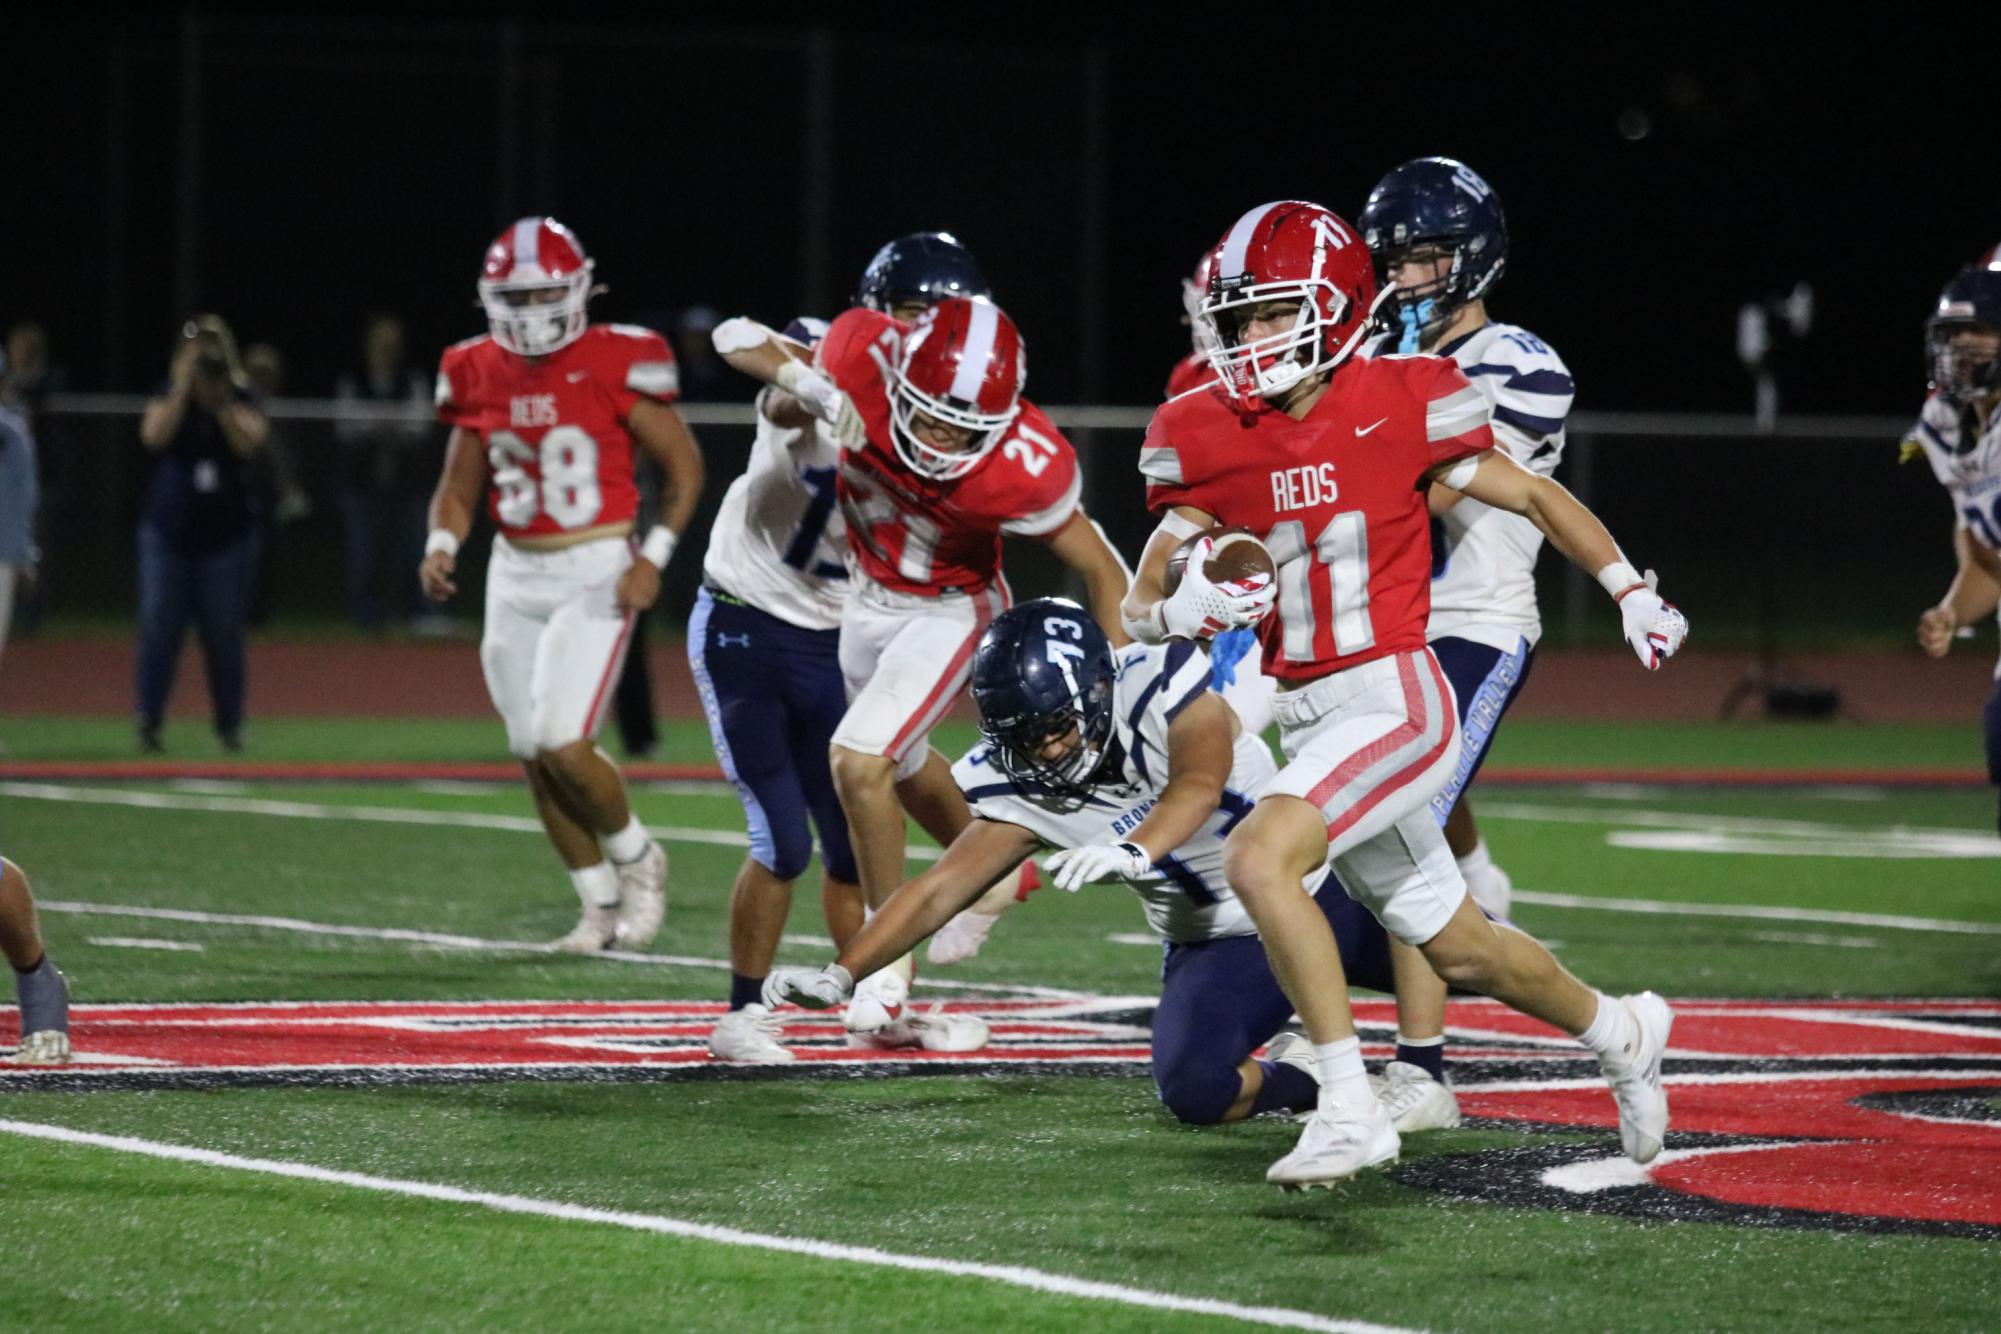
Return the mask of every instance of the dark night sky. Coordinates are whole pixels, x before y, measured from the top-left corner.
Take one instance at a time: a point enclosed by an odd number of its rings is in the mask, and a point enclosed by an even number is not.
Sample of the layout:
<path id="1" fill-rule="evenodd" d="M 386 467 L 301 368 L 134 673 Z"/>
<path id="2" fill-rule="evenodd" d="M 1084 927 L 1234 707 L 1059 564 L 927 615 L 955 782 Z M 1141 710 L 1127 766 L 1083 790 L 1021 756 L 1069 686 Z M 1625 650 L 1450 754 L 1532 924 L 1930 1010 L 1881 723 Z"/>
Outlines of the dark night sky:
<path id="1" fill-rule="evenodd" d="M 1074 402 L 1096 378 L 1111 401 L 1148 402 L 1181 349 L 1176 280 L 1242 209 L 1270 197 L 1313 197 L 1352 218 L 1375 177 L 1402 159 L 1435 151 L 1466 158 L 1499 188 L 1515 239 L 1494 312 L 1542 333 L 1573 365 L 1584 408 L 1746 410 L 1750 395 L 1732 347 L 1736 306 L 1808 279 L 1820 294 L 1820 320 L 1792 377 L 1789 408 L 1876 412 L 1908 411 L 1922 391 L 1918 328 L 1942 280 L 2001 235 L 1991 140 L 1992 98 L 1970 74 L 1932 73 L 1945 53 L 1917 40 L 1809 35 L 1780 26 L 1565 27 L 1543 14 L 1482 30 L 1454 20 L 1390 31 L 1329 10 L 1304 28 L 1276 6 L 1144 38 L 1096 18 L 1069 29 L 851 23 L 833 29 L 834 104 L 828 258 L 840 293 L 880 239 L 919 226 L 951 226 L 975 247 L 1030 342 L 1033 397 Z M 377 306 L 402 311 L 425 352 L 481 329 L 471 286 L 481 248 L 512 214 L 504 196 L 498 28 L 491 18 L 274 20 L 229 10 L 203 12 L 198 299 L 289 354 L 294 392 L 322 392 L 351 353 L 362 315 Z M 580 231 L 612 289 L 598 316 L 627 319 L 694 302 L 781 319 L 802 305 L 803 30 L 550 25 L 524 14 L 511 165 L 518 211 L 552 211 Z M 13 34 L 0 62 L 13 106 L 0 321 L 39 315 L 81 387 L 140 388 L 161 369 L 176 310 L 181 27 L 173 14 L 50 21 Z M 1099 49 L 1110 95 L 1102 245 L 1085 229 L 1084 70 Z M 1102 279 L 1104 357 L 1083 366 L 1091 273 Z M 129 133 L 114 153 L 111 69 L 122 61 Z M 1621 113 L 1646 117 L 1646 138 L 1621 137 Z M 123 243 L 113 190 L 123 177 Z"/>

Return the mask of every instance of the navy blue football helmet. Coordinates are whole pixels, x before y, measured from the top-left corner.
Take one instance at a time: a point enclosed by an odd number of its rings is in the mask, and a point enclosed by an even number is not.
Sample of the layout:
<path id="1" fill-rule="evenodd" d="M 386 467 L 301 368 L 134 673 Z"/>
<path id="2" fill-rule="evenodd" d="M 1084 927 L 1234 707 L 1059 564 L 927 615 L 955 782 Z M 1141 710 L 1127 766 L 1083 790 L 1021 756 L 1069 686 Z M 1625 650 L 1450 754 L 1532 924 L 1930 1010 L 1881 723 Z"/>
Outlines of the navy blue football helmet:
<path id="1" fill-rule="evenodd" d="M 1484 296 L 1504 271 L 1507 246 L 1506 218 L 1494 188 L 1464 163 L 1445 157 L 1423 157 L 1396 167 L 1376 184 L 1360 216 L 1359 229 L 1388 285 L 1387 269 L 1401 254 L 1423 245 L 1452 252 L 1452 270 L 1437 282 L 1393 292 L 1388 316 L 1393 330 L 1402 332 L 1397 351 L 1414 352 L 1446 325 L 1457 308 Z"/>
<path id="2" fill-rule="evenodd" d="M 990 301 L 992 295 L 984 274 L 972 253 L 949 232 L 917 232 L 891 240 L 879 249 L 862 274 L 853 304 L 886 313 L 903 301 L 922 300 L 931 303 L 953 296 Z"/>
<path id="3" fill-rule="evenodd" d="M 1082 797 L 1106 756 L 1113 729 L 1116 667 L 1109 641 L 1084 607 L 1068 599 L 1040 598 L 1017 605 L 997 617 L 980 639 L 971 666 L 971 693 L 980 714 L 980 726 L 998 767 L 1016 781 L 1035 784 L 1055 796 Z M 1075 728 L 1078 741 L 1053 758 L 1044 751 Z"/>
<path id="4" fill-rule="evenodd" d="M 1941 397 L 1955 404 L 2001 391 L 2001 357 L 1984 348 L 1975 353 L 1958 334 L 1976 329 L 2001 335 L 2001 263 L 1993 261 L 1964 268 L 1945 287 L 1926 326 L 1927 360 L 1931 383 Z"/>

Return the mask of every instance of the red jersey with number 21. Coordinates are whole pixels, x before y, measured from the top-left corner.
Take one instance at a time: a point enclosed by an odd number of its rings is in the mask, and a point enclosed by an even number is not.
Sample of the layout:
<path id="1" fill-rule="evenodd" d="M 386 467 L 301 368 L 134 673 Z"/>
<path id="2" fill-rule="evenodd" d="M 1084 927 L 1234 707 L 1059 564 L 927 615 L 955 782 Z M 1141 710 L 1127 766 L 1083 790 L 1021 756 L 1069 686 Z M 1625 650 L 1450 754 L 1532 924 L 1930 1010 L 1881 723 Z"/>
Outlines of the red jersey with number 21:
<path id="1" fill-rule="evenodd" d="M 862 448 L 843 450 L 837 487 L 852 555 L 868 578 L 891 590 L 929 596 L 954 588 L 972 591 L 991 585 L 999 575 L 1002 536 L 1050 537 L 1067 524 L 1079 505 L 1081 479 L 1072 447 L 1043 412 L 1025 400 L 1003 439 L 966 476 L 942 481 L 925 477 L 906 467 L 893 448 L 888 381 L 905 327 L 884 314 L 857 307 L 836 318 L 817 350 L 818 365 L 851 400 L 868 429 Z"/>
<path id="2" fill-rule="evenodd" d="M 509 537 L 542 537 L 635 520 L 638 504 L 632 439 L 625 419 L 641 398 L 669 405 L 678 397 L 678 374 L 670 348 L 658 333 L 638 326 L 595 323 L 573 342 L 546 357 L 530 358 L 509 352 L 484 335 L 445 350 L 435 390 L 439 419 L 479 434 L 493 475 L 489 509 L 502 533 Z"/>
<path id="3" fill-rule="evenodd" d="M 1166 404 L 1154 414 L 1140 455 L 1149 508 L 1157 513 L 1187 505 L 1260 535 L 1278 564 L 1279 595 L 1274 611 L 1258 626 L 1265 671 L 1284 680 L 1312 680 L 1370 660 L 1425 647 L 1431 560 L 1425 474 L 1434 467 L 1493 447 L 1487 402 L 1451 361 L 1433 356 L 1352 358 L 1339 367 L 1304 422 L 1274 410 L 1245 418 L 1216 394 L 1195 394 Z"/>

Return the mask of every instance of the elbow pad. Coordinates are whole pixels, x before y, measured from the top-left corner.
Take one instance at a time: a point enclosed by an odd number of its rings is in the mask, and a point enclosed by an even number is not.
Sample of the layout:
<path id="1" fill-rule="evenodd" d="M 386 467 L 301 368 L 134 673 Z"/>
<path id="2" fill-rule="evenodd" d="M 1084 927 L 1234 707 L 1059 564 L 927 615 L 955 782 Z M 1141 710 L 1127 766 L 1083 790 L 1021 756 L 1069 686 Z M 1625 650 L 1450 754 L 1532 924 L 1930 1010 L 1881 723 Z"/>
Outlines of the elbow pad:
<path id="1" fill-rule="evenodd" d="M 712 345 L 719 355 L 727 356 L 736 352 L 749 351 L 771 340 L 770 331 L 755 320 L 740 316 L 730 318 L 717 326 L 712 333 Z"/>

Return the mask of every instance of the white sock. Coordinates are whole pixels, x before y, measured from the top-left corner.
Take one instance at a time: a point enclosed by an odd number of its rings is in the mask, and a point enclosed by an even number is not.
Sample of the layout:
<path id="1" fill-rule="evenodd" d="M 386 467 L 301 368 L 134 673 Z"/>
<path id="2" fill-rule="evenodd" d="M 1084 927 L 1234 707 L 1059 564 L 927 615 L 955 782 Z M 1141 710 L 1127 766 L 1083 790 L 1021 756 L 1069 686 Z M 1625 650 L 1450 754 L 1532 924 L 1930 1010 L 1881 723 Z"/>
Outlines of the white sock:
<path id="1" fill-rule="evenodd" d="M 1351 1111 L 1362 1109 L 1377 1101 L 1367 1081 L 1367 1073 L 1361 1057 L 1359 1036 L 1352 1036 L 1336 1042 L 1314 1045 L 1320 1089 L 1319 1106 L 1323 1109 L 1341 1108 Z"/>
<path id="2" fill-rule="evenodd" d="M 637 861 L 645 856 L 650 846 L 650 839 L 643 825 L 636 815 L 630 817 L 624 828 L 603 838 L 602 843 L 607 854 L 614 863 L 627 864 Z"/>
<path id="3" fill-rule="evenodd" d="M 621 902 L 617 874 L 609 862 L 602 862 L 570 872 L 573 884 L 580 899 L 586 907 L 616 907 Z"/>
<path id="4" fill-rule="evenodd" d="M 1620 1001 L 1601 992 L 1595 992 L 1598 1004 L 1596 1015 L 1585 1031 L 1577 1036 L 1584 1046 L 1600 1056 L 1624 1064 L 1630 1062 L 1638 1050 L 1639 1032 L 1631 1012 Z"/>
<path id="5" fill-rule="evenodd" d="M 1490 870 L 1493 864 L 1488 848 L 1483 837 L 1477 840 L 1474 849 L 1462 857 L 1455 858 L 1463 879 L 1470 885 L 1475 882 L 1476 878 Z"/>

